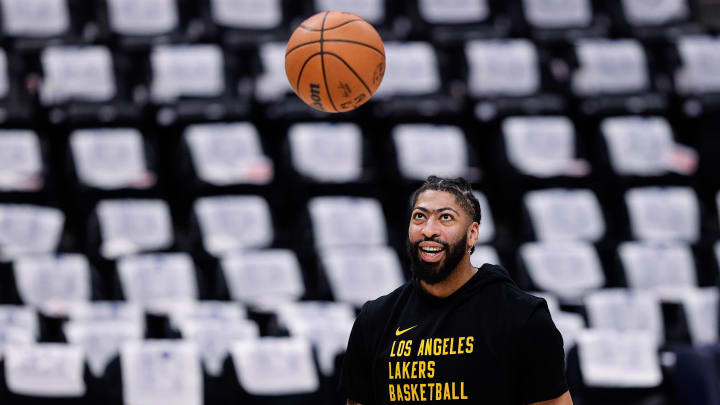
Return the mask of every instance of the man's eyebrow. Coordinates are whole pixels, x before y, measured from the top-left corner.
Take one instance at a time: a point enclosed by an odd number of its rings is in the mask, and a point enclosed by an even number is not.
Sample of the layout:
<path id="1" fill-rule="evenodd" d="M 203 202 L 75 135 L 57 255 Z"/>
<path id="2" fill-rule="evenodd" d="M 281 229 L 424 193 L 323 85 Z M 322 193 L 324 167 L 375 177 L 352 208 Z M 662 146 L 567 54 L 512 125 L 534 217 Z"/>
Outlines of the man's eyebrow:
<path id="1" fill-rule="evenodd" d="M 455 213 L 456 215 L 460 215 L 460 213 L 456 210 L 451 207 L 442 207 L 432 211 L 424 207 L 420 206 L 416 206 L 414 210 L 419 210 L 424 212 L 427 213 L 435 213 L 444 211 L 449 210 Z"/>

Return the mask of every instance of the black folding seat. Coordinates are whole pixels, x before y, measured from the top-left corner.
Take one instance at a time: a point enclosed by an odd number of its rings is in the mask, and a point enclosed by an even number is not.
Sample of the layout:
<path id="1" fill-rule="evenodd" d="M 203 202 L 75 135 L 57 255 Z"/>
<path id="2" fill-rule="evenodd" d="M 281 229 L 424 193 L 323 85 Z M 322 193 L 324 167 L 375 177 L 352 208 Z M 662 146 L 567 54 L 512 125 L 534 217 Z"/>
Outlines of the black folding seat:
<path id="1" fill-rule="evenodd" d="M 146 67 L 148 80 L 147 89 L 149 100 L 155 108 L 156 121 L 161 125 L 170 125 L 179 121 L 192 122 L 211 120 L 231 120 L 243 117 L 248 113 L 249 103 L 249 87 L 238 84 L 244 73 L 241 69 L 236 69 L 235 59 L 216 44 L 166 44 L 153 46 L 149 54 Z"/>
<path id="2" fill-rule="evenodd" d="M 489 121 L 497 117 L 521 114 L 525 115 L 544 114 L 562 114 L 566 108 L 565 101 L 559 94 L 560 88 L 548 69 L 550 55 L 544 50 L 539 48 L 528 39 L 488 39 L 486 40 L 472 40 L 465 43 L 464 52 L 467 69 L 466 76 L 467 92 L 474 104 L 474 115 L 482 121 Z"/>
<path id="3" fill-rule="evenodd" d="M 101 45 L 83 45 L 81 46 L 50 46 L 43 49 L 39 58 L 39 70 L 40 82 L 38 93 L 40 104 L 50 121 L 55 124 L 66 122 L 72 122 L 95 125 L 117 121 L 137 119 L 141 112 L 141 106 L 134 102 L 133 90 L 136 86 L 136 77 L 130 73 L 132 67 L 126 57 L 112 51 L 108 47 Z"/>
<path id="4" fill-rule="evenodd" d="M 439 44 L 457 44 L 469 39 L 506 37 L 511 31 L 512 27 L 509 18 L 504 9 L 504 2 L 492 0 L 451 0 L 439 1 L 417 0 L 406 0 L 406 13 L 412 22 L 413 36 L 419 36 Z"/>

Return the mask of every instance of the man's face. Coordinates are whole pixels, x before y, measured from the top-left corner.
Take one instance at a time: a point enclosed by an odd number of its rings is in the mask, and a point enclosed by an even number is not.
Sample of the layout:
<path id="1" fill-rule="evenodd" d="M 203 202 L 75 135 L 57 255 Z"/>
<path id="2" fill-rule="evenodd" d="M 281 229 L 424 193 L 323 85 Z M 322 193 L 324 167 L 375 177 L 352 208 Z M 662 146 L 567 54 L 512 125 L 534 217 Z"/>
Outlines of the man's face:
<path id="1" fill-rule="evenodd" d="M 451 274 L 467 253 L 469 248 L 468 237 L 474 235 L 470 231 L 472 222 L 471 218 L 465 210 L 457 204 L 455 195 L 447 192 L 434 190 L 426 190 L 420 194 L 411 214 L 408 235 L 408 253 L 411 259 L 412 271 L 415 277 L 429 284 L 436 284 L 444 280 Z"/>

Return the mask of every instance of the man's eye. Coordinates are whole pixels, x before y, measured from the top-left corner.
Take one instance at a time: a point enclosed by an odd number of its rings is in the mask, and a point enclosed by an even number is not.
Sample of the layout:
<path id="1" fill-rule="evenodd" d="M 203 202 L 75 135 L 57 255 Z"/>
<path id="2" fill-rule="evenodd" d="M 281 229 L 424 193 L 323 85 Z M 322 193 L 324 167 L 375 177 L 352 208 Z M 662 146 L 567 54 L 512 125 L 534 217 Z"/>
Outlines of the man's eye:
<path id="1" fill-rule="evenodd" d="M 453 217 L 449 214 L 442 214 L 441 217 L 441 219 L 446 220 L 451 220 L 452 218 Z"/>
<path id="2" fill-rule="evenodd" d="M 420 219 L 424 218 L 424 214 L 420 213 L 415 213 L 414 216 L 415 219 Z"/>

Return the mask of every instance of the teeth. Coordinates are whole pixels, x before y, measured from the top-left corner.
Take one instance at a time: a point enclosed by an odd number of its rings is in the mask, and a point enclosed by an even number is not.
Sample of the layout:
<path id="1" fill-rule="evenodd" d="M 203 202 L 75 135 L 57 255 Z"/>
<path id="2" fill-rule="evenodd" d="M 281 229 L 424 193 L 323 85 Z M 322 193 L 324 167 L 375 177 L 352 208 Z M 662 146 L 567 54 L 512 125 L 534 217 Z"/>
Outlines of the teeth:
<path id="1" fill-rule="evenodd" d="M 421 250 L 422 250 L 429 253 L 436 252 L 438 252 L 443 249 L 436 247 L 422 247 Z"/>

